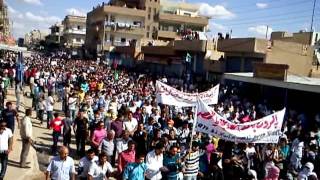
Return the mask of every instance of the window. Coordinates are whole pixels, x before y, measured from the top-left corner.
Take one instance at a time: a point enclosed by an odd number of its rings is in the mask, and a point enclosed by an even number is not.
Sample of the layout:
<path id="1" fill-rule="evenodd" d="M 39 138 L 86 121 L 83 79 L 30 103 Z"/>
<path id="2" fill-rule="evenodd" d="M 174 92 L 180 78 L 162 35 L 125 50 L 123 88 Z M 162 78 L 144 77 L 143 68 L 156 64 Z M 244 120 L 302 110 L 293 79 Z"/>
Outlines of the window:
<path id="1" fill-rule="evenodd" d="M 148 15 L 148 20 L 152 19 L 151 18 L 151 15 L 149 13 Z"/>
<path id="2" fill-rule="evenodd" d="M 126 38 L 121 38 L 121 43 L 122 43 L 126 42 Z"/>
<path id="3" fill-rule="evenodd" d="M 81 42 L 81 38 L 76 38 L 76 42 Z"/>
<path id="4" fill-rule="evenodd" d="M 81 28 L 81 26 L 78 25 L 77 28 L 79 31 Z"/>
<path id="5" fill-rule="evenodd" d="M 150 26 L 147 26 L 147 31 L 150 31 Z"/>
<path id="6" fill-rule="evenodd" d="M 155 7 L 154 9 L 154 15 L 158 14 L 157 13 L 157 9 Z"/>
<path id="7" fill-rule="evenodd" d="M 149 38 L 150 33 L 148 31 L 146 34 L 147 39 L 148 38 Z"/>
<path id="8" fill-rule="evenodd" d="M 149 7 L 148 10 L 149 13 L 151 13 L 151 7 Z"/>

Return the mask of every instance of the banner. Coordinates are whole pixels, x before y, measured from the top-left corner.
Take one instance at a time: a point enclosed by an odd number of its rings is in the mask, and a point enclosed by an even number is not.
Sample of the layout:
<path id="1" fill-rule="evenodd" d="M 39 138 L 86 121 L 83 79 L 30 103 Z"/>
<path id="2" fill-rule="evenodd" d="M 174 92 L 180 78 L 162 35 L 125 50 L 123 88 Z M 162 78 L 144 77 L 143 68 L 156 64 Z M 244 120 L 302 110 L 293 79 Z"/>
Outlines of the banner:
<path id="1" fill-rule="evenodd" d="M 156 84 L 156 94 L 157 102 L 162 103 L 167 105 L 171 105 L 181 107 L 187 107 L 196 106 L 198 102 L 197 101 L 198 97 L 199 98 L 205 103 L 210 105 L 219 103 L 218 102 L 219 88 L 219 84 L 207 91 L 200 93 L 186 93 L 176 89 L 166 84 L 159 81 L 157 81 Z"/>
<path id="2" fill-rule="evenodd" d="M 209 134 L 220 138 L 224 140 L 229 141 L 240 143 L 278 143 L 279 138 L 282 134 L 281 130 L 283 122 L 285 112 L 285 108 L 282 110 L 275 113 L 254 121 L 240 124 L 236 124 L 229 121 L 218 114 L 210 107 L 200 100 L 199 100 L 197 108 L 197 120 L 195 130 L 196 131 Z"/>

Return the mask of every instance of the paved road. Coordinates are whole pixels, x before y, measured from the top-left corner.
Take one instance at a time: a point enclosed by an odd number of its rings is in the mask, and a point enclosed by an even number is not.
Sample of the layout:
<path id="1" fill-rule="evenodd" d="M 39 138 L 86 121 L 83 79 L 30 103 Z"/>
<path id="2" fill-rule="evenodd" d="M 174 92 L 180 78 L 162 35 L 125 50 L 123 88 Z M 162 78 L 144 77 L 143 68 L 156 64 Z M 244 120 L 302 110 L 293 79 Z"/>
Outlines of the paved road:
<path id="1" fill-rule="evenodd" d="M 10 180 L 14 179 L 17 180 L 17 178 L 39 180 L 44 178 L 44 172 L 52 156 L 51 154 L 52 136 L 52 130 L 46 129 L 46 123 L 40 124 L 40 121 L 36 119 L 36 112 L 34 111 L 32 116 L 33 130 L 33 138 L 37 147 L 44 151 L 42 152 L 35 152 L 35 150 L 31 148 L 31 151 L 28 159 L 29 165 L 32 168 L 27 169 L 23 169 L 19 168 L 19 161 L 21 149 L 21 142 L 18 128 L 15 130 L 14 143 L 14 151 L 10 154 L 9 159 L 9 164 L 5 180 Z M 23 108 L 21 108 L 22 112 L 26 108 L 30 108 L 32 104 L 31 98 L 25 96 L 21 96 L 21 100 L 23 103 Z M 15 101 L 14 89 L 10 89 L 8 93 L 8 101 Z M 70 155 L 75 158 L 75 141 L 73 136 Z M 61 103 L 55 103 L 55 111 L 61 111 Z M 20 119 L 25 115 L 21 112 L 19 113 Z M 61 140 L 58 145 L 62 145 L 62 138 Z"/>
<path id="2" fill-rule="evenodd" d="M 32 115 L 33 131 L 33 138 L 37 147 L 41 149 L 44 152 L 37 152 L 32 148 L 28 158 L 29 166 L 32 168 L 26 169 L 22 169 L 18 166 L 20 156 L 21 148 L 21 142 L 18 128 L 15 131 L 15 137 L 14 150 L 9 157 L 10 161 L 7 172 L 5 180 L 26 180 L 24 179 L 33 180 L 44 180 L 44 173 L 47 167 L 52 156 L 51 152 L 52 140 L 52 130 L 46 129 L 46 123 L 40 124 L 40 121 L 36 119 L 36 113 L 34 110 Z M 73 134 L 72 136 L 72 142 L 70 152 L 70 156 L 74 158 L 76 165 L 78 164 L 79 157 L 77 157 L 76 152 L 75 139 Z M 21 102 L 23 102 L 23 108 L 21 108 L 22 112 L 26 108 L 30 108 L 32 104 L 32 99 L 26 96 L 21 97 Z M 8 96 L 8 100 L 15 102 L 14 90 L 10 88 Z M 54 111 L 61 112 L 62 102 L 54 104 Z M 20 119 L 24 116 L 24 113 L 19 113 Z M 58 145 L 62 145 L 62 138 L 61 138 Z M 46 114 L 44 118 L 46 120 Z M 85 148 L 88 149 L 88 146 Z"/>

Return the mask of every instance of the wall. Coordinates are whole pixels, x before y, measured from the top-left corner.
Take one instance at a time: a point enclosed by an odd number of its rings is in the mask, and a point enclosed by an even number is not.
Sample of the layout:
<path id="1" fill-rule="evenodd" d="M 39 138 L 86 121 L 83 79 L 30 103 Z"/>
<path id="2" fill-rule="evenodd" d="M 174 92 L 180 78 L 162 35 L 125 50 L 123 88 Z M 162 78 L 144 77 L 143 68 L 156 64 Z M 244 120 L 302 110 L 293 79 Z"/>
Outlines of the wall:
<path id="1" fill-rule="evenodd" d="M 267 48 L 268 41 L 264 39 L 250 38 L 232 38 L 234 39 L 229 39 L 219 40 L 218 43 L 218 51 L 226 52 L 230 52 L 249 53 L 265 53 L 265 52 Z"/>
<path id="2" fill-rule="evenodd" d="M 287 42 L 282 41 L 278 40 L 274 40 L 276 41 L 273 41 L 271 49 L 267 52 L 265 60 L 266 63 L 285 64 L 289 65 L 289 68 L 288 73 L 300 75 L 304 76 L 308 76 L 312 67 L 313 55 L 313 49 L 309 46 L 297 43 Z"/>

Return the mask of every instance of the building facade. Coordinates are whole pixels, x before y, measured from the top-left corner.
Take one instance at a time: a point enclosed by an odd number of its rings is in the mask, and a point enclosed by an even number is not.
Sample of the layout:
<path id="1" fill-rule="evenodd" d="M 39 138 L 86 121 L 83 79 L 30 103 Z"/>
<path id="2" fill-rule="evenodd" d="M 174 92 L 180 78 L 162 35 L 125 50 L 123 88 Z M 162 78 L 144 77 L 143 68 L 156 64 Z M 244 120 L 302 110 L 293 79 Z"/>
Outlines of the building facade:
<path id="1" fill-rule="evenodd" d="M 45 39 L 48 34 L 48 33 L 41 31 L 37 29 L 35 29 L 31 31 L 30 32 L 25 34 L 24 41 L 24 45 L 26 46 L 30 46 L 37 45 L 41 42 L 40 41 L 46 40 Z"/>
<path id="2" fill-rule="evenodd" d="M 63 27 L 63 41 L 60 43 L 68 50 L 70 54 L 80 56 L 82 56 L 82 48 L 85 42 L 86 32 L 86 17 L 81 16 L 67 15 L 64 19 L 62 23 Z"/>
<path id="3" fill-rule="evenodd" d="M 9 38 L 7 37 L 11 36 L 10 25 L 10 23 L 8 15 L 8 8 L 6 4 L 5 5 L 4 0 L 0 0 L 0 35 L 2 39 Z"/>
<path id="4" fill-rule="evenodd" d="M 198 8 L 196 4 L 178 3 L 168 4 L 159 0 L 112 0 L 110 3 L 97 6 L 92 11 L 87 14 L 87 23 L 86 46 L 89 54 L 95 54 L 102 55 L 108 60 L 116 60 L 123 64 L 132 65 L 134 63 L 143 70 L 147 69 L 158 74 L 169 74 L 180 77 L 184 75 L 187 70 L 196 73 L 201 73 L 203 69 L 203 60 L 206 55 L 207 41 L 205 34 L 208 27 L 208 17 L 203 17 L 198 14 Z M 189 64 L 184 64 L 187 54 L 191 55 L 191 60 Z"/>
<path id="5" fill-rule="evenodd" d="M 314 64 L 316 61 L 316 56 L 314 46 L 319 39 L 318 33 L 312 32 L 301 32 L 290 35 L 286 32 L 272 32 L 270 40 L 255 38 L 241 38 L 221 39 L 218 43 L 218 50 L 226 53 L 223 61 L 221 61 L 215 65 L 214 71 L 218 73 L 231 72 L 253 72 L 253 63 L 260 62 L 274 64 L 285 64 L 289 66 L 288 73 L 303 76 L 313 77 L 316 73 Z"/>
<path id="6" fill-rule="evenodd" d="M 46 43 L 50 46 L 60 47 L 63 44 L 61 44 L 63 41 L 63 33 L 64 27 L 61 23 L 57 23 L 53 25 L 50 28 L 50 33 L 47 37 L 46 35 Z"/>

